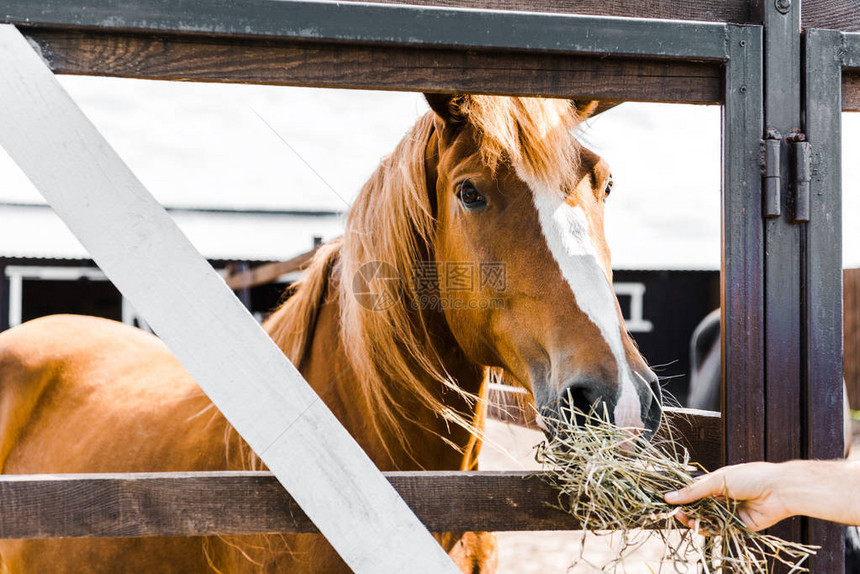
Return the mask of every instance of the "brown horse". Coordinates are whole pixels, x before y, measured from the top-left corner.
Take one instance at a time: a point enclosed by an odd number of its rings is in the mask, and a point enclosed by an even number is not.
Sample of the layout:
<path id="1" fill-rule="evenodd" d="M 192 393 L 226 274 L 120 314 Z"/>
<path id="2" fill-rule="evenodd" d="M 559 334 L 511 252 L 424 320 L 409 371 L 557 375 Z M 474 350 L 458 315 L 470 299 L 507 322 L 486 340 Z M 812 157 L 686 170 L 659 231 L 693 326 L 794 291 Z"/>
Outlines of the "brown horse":
<path id="1" fill-rule="evenodd" d="M 660 419 L 659 387 L 626 331 L 611 285 L 609 253 L 603 234 L 604 200 L 612 183 L 606 163 L 578 144 L 570 132 L 595 106 L 562 100 L 476 96 L 427 96 L 431 108 L 366 183 L 350 212 L 344 237 L 322 249 L 290 297 L 265 323 L 265 328 L 381 470 L 474 469 L 480 442 L 467 427 L 482 428 L 484 383 L 487 371 L 494 368 L 531 391 L 539 409 L 556 414 L 560 400 L 571 398 L 579 408 L 602 402 L 617 424 L 655 431 Z M 0 469 L 5 473 L 70 473 L 210 470 L 259 468 L 259 462 L 164 345 L 157 338 L 118 323 L 87 317 L 57 316 L 35 320 L 0 335 Z M 1 541 L 2 572 L 340 572 L 348 569 L 320 535 Z M 436 537 L 465 573 L 493 572 L 496 560 L 494 535 L 486 533 L 447 533 Z"/>

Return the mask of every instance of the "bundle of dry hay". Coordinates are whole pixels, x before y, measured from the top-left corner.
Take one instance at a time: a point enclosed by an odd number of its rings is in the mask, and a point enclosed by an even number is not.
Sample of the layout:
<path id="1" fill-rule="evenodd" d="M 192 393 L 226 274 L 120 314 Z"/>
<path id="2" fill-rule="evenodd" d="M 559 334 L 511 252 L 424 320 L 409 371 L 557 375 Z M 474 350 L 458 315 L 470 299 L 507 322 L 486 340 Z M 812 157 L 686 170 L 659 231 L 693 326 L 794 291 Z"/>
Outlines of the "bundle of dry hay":
<path id="1" fill-rule="evenodd" d="M 584 530 L 600 534 L 620 533 L 623 543 L 615 559 L 607 564 L 593 566 L 612 571 L 621 564 L 624 556 L 653 536 L 660 536 L 666 548 L 662 563 L 672 563 L 675 572 L 721 572 L 766 574 L 770 559 L 789 565 L 791 572 L 805 572 L 803 565 L 816 548 L 749 530 L 737 515 L 738 502 L 728 499 L 706 498 L 684 506 L 670 505 L 663 500 L 664 494 L 690 484 L 698 465 L 691 465 L 687 452 L 670 439 L 659 445 L 607 422 L 607 417 L 577 412 L 561 412 L 560 420 L 548 420 L 556 434 L 538 446 L 537 459 L 549 471 L 543 475 L 559 491 L 558 507 L 579 519 Z M 690 529 L 679 529 L 675 516 L 680 510 L 691 518 L 695 526 Z M 585 562 L 583 536 L 579 559 Z M 576 419 L 587 424 L 567 423 Z"/>

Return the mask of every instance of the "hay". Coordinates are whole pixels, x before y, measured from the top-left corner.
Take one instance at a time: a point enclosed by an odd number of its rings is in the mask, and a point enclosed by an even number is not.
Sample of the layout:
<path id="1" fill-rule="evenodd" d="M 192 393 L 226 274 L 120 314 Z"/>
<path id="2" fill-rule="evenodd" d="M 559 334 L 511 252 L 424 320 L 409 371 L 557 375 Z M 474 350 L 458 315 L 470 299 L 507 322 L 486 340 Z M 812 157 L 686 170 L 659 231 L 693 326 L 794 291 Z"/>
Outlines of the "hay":
<path id="1" fill-rule="evenodd" d="M 718 572 L 766 574 L 770 559 L 787 565 L 791 572 L 805 572 L 804 564 L 817 547 L 800 544 L 750 530 L 737 515 L 738 501 L 707 498 L 682 506 L 669 505 L 662 499 L 666 492 L 680 489 L 692 482 L 696 466 L 690 464 L 688 453 L 670 439 L 661 446 L 607 422 L 605 417 L 570 411 L 561 413 L 560 420 L 548 420 L 555 435 L 538 446 L 536 457 L 548 472 L 543 475 L 558 491 L 557 507 L 579 519 L 584 530 L 599 534 L 621 533 L 623 545 L 615 558 L 607 564 L 591 566 L 614 572 L 628 553 L 652 536 L 661 537 L 666 549 L 661 564 L 671 563 L 670 572 Z M 681 510 L 695 523 L 692 529 L 680 528 L 675 517 Z M 585 562 L 583 536 L 579 559 Z M 577 419 L 586 423 L 577 425 L 566 422 Z M 668 530 L 674 530 L 676 535 L 670 536 Z"/>

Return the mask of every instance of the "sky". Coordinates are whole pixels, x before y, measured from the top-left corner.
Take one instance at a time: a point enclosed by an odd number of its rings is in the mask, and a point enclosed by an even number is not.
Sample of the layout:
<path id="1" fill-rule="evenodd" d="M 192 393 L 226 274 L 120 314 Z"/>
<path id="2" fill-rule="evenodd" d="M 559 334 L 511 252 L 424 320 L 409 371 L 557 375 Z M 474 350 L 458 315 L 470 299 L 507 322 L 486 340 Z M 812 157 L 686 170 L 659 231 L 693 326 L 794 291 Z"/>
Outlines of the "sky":
<path id="1" fill-rule="evenodd" d="M 345 210 L 384 154 L 389 153 L 427 107 L 421 94 L 219 84 L 209 84 L 62 76 L 61 83 L 152 193 L 165 205 L 202 207 Z M 626 103 L 590 120 L 579 128 L 580 141 L 609 161 L 616 184 L 607 205 L 606 230 L 615 268 L 719 269 L 720 254 L 720 108 L 713 106 Z M 860 197 L 854 192 L 860 179 L 860 165 L 848 159 L 860 153 L 860 115 L 844 114 L 845 265 L 860 267 Z M 0 149 L 0 202 L 41 202 L 40 195 Z"/>

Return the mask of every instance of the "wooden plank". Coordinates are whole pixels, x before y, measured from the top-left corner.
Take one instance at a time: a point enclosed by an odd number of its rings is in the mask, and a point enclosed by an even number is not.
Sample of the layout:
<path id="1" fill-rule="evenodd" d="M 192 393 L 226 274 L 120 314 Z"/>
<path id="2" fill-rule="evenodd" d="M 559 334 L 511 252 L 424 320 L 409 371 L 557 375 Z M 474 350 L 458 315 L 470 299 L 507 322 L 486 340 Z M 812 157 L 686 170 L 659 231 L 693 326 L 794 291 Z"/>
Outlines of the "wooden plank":
<path id="1" fill-rule="evenodd" d="M 806 34 L 803 92 L 805 106 L 803 131 L 812 150 L 809 221 L 804 225 L 806 236 L 802 244 L 801 278 L 805 300 L 802 308 L 803 336 L 801 340 L 803 361 L 801 406 L 803 417 L 803 457 L 814 460 L 843 458 L 844 454 L 843 413 L 842 320 L 842 192 L 841 68 L 842 35 L 836 31 L 810 30 Z M 804 518 L 804 542 L 821 545 L 821 550 L 810 561 L 810 571 L 816 573 L 845 572 L 844 527 L 834 523 Z"/>
<path id="2" fill-rule="evenodd" d="M 843 346 L 844 367 L 843 371 L 850 407 L 855 410 L 860 410 L 860 269 L 845 269 L 843 277 Z"/>
<path id="3" fill-rule="evenodd" d="M 536 421 L 536 412 L 533 401 L 525 389 L 504 384 L 491 383 L 489 386 L 487 416 L 498 421 L 519 426 L 533 430 L 541 430 Z"/>
<path id="4" fill-rule="evenodd" d="M 860 111 L 860 71 L 856 70 L 847 70 L 843 73 L 842 88 L 842 107 L 843 111 L 849 111 L 856 112 Z"/>
<path id="5" fill-rule="evenodd" d="M 474 10 L 367 3 L 337 3 L 314 0 L 293 0 L 287 3 L 264 0 L 189 2 L 178 0 L 81 0 L 75 3 L 62 0 L 5 0 L 1 20 L 25 27 L 34 26 L 72 30 L 81 29 L 227 39 L 254 38 L 373 45 L 398 45 L 402 47 L 437 47 L 505 51 L 528 51 L 724 61 L 726 57 L 725 24 L 626 18 L 598 18 L 578 15 Z"/>
<path id="6" fill-rule="evenodd" d="M 683 0 L 643 2 L 636 0 L 402 0 L 375 0 L 375 3 L 456 9 L 487 10 L 548 13 L 630 18 L 662 19 L 688 21 L 743 23 L 762 23 L 752 9 L 750 0 L 727 0 L 719 2 L 702 2 L 694 0 Z M 804 0 L 802 14 L 802 25 L 804 29 L 831 29 L 854 32 L 860 31 L 860 4 L 852 0 Z M 111 16 L 118 13 L 133 15 L 143 12 L 138 3 L 113 1 L 109 4 L 113 9 Z M 51 2 L 41 2 L 43 6 L 50 6 Z M 346 0 L 346 2 L 358 2 L 364 0 Z M 9 8 L 4 11 L 9 15 Z"/>
<path id="7" fill-rule="evenodd" d="M 370 460 L 220 278 L 128 168 L 59 84 L 56 78 L 13 25 L 0 26 L 0 142 L 85 247 L 105 274 L 151 325 L 230 422 L 284 485 L 350 567 L 357 572 L 456 572 L 456 567 Z"/>
<path id="8" fill-rule="evenodd" d="M 856 112 L 860 111 L 860 34 L 854 33 L 852 34 L 843 34 L 843 46 L 844 50 L 842 54 L 843 62 L 842 85 L 842 110 Z M 860 30 L 860 23 L 856 29 Z M 860 5 L 855 4 L 855 6 L 860 7 Z"/>
<path id="9" fill-rule="evenodd" d="M 791 148 L 787 139 L 793 131 L 801 129 L 801 92 L 802 70 L 800 25 L 800 7 L 797 3 L 785 14 L 770 0 L 756 0 L 755 4 L 765 28 L 764 63 L 764 124 L 766 130 L 776 130 L 782 137 L 776 148 L 780 163 L 776 217 L 772 212 L 764 215 L 764 326 L 765 332 L 764 433 L 765 461 L 778 462 L 800 458 L 804 455 L 803 400 L 802 349 L 803 278 L 801 243 L 802 226 L 795 224 L 793 204 Z M 804 541 L 801 518 L 794 517 L 780 522 L 769 529 L 769 533 L 797 542 Z M 789 570 L 772 560 L 774 574 L 785 574 Z"/>
<path id="10" fill-rule="evenodd" d="M 854 0 L 804 0 L 802 8 L 802 24 L 804 29 L 829 29 L 853 32 L 860 31 L 860 4 Z"/>
<path id="11" fill-rule="evenodd" d="M 662 442 L 672 440 L 689 451 L 692 460 L 710 471 L 721 466 L 722 423 L 720 413 L 711 411 L 671 407 L 664 407 L 664 420 L 655 440 Z M 523 389 L 499 384 L 490 384 L 487 415 L 498 421 L 540 431 L 536 423 L 533 404 L 527 393 Z"/>
<path id="12" fill-rule="evenodd" d="M 587 15 L 669 19 L 740 23 L 762 23 L 750 10 L 751 1 L 746 0 L 729 0 L 722 2 L 692 2 L 685 0 L 674 0 L 670 2 L 644 2 L 633 0 L 537 0 L 530 2 L 522 0 L 408 0 L 408 4 L 503 10 L 525 10 L 539 12 L 573 13 Z M 860 31 L 860 3 L 853 0 L 803 0 L 802 25 L 804 29 L 830 29 L 854 32 Z M 403 0 L 374 0 L 383 3 L 404 3 Z"/>
<path id="13" fill-rule="evenodd" d="M 285 261 L 264 264 L 256 267 L 235 273 L 229 273 L 225 279 L 226 284 L 233 290 L 247 289 L 272 282 L 282 275 L 304 269 L 311 262 L 319 247 L 315 248 Z"/>
<path id="14" fill-rule="evenodd" d="M 269 472 L 201 472 L 197 473 L 167 473 L 80 475 L 0 475 L 0 538 L 113 537 L 214 535 L 268 533 L 309 533 L 318 531 L 295 501 Z M 428 529 L 438 532 L 461 531 L 567 530 L 577 528 L 580 524 L 569 515 L 550 506 L 557 501 L 557 493 L 534 473 L 520 472 L 403 472 L 385 473 L 388 480 L 412 508 Z M 418 567 L 411 567 L 405 571 L 414 572 Z"/>
<path id="15" fill-rule="evenodd" d="M 407 48 L 391 46 L 347 46 L 329 43 L 188 40 L 170 36 L 76 32 L 30 28 L 22 30 L 40 49 L 55 73 L 189 81 L 254 83 L 259 84 L 339 88 L 481 93 L 511 95 L 568 97 L 625 101 L 658 101 L 715 104 L 721 101 L 721 68 L 713 63 L 642 60 L 531 53 L 499 53 L 431 48 Z"/>
<path id="16" fill-rule="evenodd" d="M 612 17 L 637 18 L 653 18 L 688 21 L 750 23 L 749 1 L 745 0 L 727 0 L 720 2 L 702 2 L 695 0 L 682 0 L 650 2 L 642 2 L 638 0 L 405 0 L 374 0 L 380 4 L 394 4 L 445 8 L 571 14 Z M 839 13 L 838 8 L 831 8 L 816 16 L 820 22 L 837 18 Z M 830 0 L 831 5 L 846 0 Z M 359 2 L 364 0 L 344 0 L 351 2 Z M 116 2 L 117 10 L 122 10 Z"/>
<path id="17" fill-rule="evenodd" d="M 691 461 L 697 463 L 707 470 L 712 471 L 722 466 L 722 418 L 719 412 L 692 409 L 665 407 L 664 412 L 664 422 L 655 439 L 659 443 L 669 441 L 667 448 L 673 443 L 687 449 Z"/>
<path id="18" fill-rule="evenodd" d="M 649 2 L 638 0 L 405 0 L 373 0 L 380 3 L 405 4 L 459 8 L 542 12 L 638 18 L 655 18 L 675 20 L 690 20 L 716 22 L 749 23 L 750 19 L 749 1 L 745 0 L 726 0 L 718 2 L 701 2 L 693 0 L 681 0 Z"/>
<path id="19" fill-rule="evenodd" d="M 722 359 L 723 384 L 721 401 L 722 407 L 724 465 L 764 459 L 764 272 L 760 159 L 760 143 L 763 131 L 762 29 L 746 27 L 733 29 L 730 44 L 735 53 L 726 69 L 726 99 L 723 118 L 723 179 L 721 291 Z"/>

